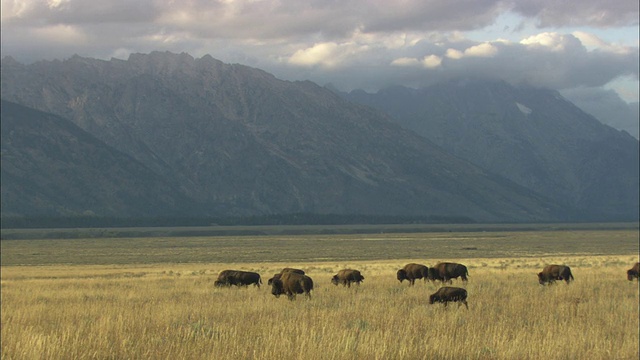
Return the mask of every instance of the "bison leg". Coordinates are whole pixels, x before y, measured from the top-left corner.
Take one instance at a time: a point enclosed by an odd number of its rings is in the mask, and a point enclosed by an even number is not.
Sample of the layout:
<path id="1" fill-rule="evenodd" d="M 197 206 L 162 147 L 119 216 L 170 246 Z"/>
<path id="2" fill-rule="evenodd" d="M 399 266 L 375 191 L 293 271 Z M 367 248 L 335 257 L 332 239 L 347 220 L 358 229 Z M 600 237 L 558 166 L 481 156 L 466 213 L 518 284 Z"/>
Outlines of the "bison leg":
<path id="1" fill-rule="evenodd" d="M 469 309 L 468 306 L 468 305 L 466 300 L 462 300 L 461 303 L 464 304 L 467 310 Z M 459 305 L 460 307 L 460 302 Z"/>

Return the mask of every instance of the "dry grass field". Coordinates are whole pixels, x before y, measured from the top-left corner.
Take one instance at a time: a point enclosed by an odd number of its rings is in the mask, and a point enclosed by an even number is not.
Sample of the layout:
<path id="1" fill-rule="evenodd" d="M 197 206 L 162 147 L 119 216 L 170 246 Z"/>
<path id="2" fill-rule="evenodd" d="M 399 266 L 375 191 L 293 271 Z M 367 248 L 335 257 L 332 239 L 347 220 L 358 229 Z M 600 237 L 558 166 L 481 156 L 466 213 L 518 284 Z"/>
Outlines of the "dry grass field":
<path id="1" fill-rule="evenodd" d="M 2 241 L 1 303 L 2 359 L 637 359 L 639 354 L 639 283 L 626 281 L 626 271 L 638 258 L 638 230 L 610 231 L 452 233 L 295 237 L 140 239 Z M 470 275 L 467 285 L 455 279 L 453 285 L 467 288 L 469 309 L 456 305 L 428 304 L 428 296 L 441 286 L 419 280 L 413 288 L 395 279 L 395 271 L 410 261 L 430 265 L 446 260 L 467 264 Z M 311 301 L 300 296 L 294 301 L 273 297 L 265 281 L 285 266 L 303 268 L 315 281 Z M 259 288 L 213 288 L 218 272 L 225 269 L 254 271 L 262 274 L 264 285 Z M 576 281 L 571 284 L 538 285 L 536 274 L 545 264 L 558 263 L 570 265 Z M 366 279 L 362 285 L 346 288 L 330 284 L 331 276 L 345 266 L 361 270 Z"/>

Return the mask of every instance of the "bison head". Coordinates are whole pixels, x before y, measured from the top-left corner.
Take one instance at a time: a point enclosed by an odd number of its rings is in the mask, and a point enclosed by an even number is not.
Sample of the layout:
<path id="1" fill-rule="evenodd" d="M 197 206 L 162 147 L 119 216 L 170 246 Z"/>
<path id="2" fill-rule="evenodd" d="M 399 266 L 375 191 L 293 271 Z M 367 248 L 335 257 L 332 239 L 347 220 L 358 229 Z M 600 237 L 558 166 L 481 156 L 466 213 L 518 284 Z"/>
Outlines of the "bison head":
<path id="1" fill-rule="evenodd" d="M 638 277 L 638 273 L 632 269 L 631 269 L 627 271 L 627 278 L 629 281 L 633 281 L 633 279 Z"/>
<path id="2" fill-rule="evenodd" d="M 331 283 L 335 285 L 338 285 L 339 284 L 339 280 L 338 275 L 334 275 L 331 280 Z"/>
<path id="3" fill-rule="evenodd" d="M 434 295 L 430 295 L 429 300 L 429 304 L 434 304 L 434 303 L 436 300 L 437 295 L 433 294 Z"/>
<path id="4" fill-rule="evenodd" d="M 282 294 L 284 293 L 283 284 L 282 280 L 278 279 L 272 279 L 271 284 L 272 288 L 271 293 L 277 298 Z"/>
<path id="5" fill-rule="evenodd" d="M 229 286 L 230 284 L 228 282 L 220 280 L 216 280 L 214 283 L 215 288 L 216 287 L 220 287 Z"/>
<path id="6" fill-rule="evenodd" d="M 401 282 L 406 279 L 408 280 L 406 272 L 404 269 L 401 269 L 397 271 L 397 279 Z"/>
<path id="7" fill-rule="evenodd" d="M 543 285 L 547 282 L 546 276 L 542 273 L 544 272 L 541 272 L 537 274 L 538 278 L 540 284 Z"/>

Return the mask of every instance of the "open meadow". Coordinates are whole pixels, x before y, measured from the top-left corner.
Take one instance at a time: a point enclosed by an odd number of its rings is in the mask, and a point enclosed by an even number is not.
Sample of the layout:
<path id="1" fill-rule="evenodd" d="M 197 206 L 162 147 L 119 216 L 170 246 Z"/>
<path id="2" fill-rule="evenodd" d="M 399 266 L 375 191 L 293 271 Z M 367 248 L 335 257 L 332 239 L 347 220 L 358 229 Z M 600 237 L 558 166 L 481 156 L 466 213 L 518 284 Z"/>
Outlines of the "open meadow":
<path id="1" fill-rule="evenodd" d="M 639 354 L 639 282 L 626 280 L 626 270 L 639 260 L 638 228 L 621 230 L 521 231 L 321 235 L 43 240 L 1 240 L 1 287 L 2 359 L 460 359 L 637 359 Z M 396 271 L 410 261 L 432 266 L 441 260 L 463 263 L 469 268 L 469 283 L 454 280 L 452 285 L 467 288 L 469 307 L 428 303 L 428 297 L 441 286 L 419 280 L 413 287 L 396 281 Z M 302 268 L 315 282 L 310 301 L 300 296 L 294 301 L 272 296 L 266 281 L 283 267 Z M 220 271 L 225 269 L 253 271 L 262 274 L 263 287 L 217 288 L 212 285 Z M 576 280 L 570 284 L 538 285 L 536 274 L 545 264 L 569 264 Z M 358 268 L 366 278 L 360 286 L 345 287 L 332 285 L 330 279 L 340 268 Z"/>

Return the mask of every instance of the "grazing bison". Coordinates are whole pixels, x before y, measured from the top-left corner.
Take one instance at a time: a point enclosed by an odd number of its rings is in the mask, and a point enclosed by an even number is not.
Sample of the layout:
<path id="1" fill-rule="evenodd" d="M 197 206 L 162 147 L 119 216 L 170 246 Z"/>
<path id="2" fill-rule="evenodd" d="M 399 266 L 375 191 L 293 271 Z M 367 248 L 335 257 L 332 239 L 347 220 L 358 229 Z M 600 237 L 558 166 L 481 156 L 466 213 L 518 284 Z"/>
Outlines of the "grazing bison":
<path id="1" fill-rule="evenodd" d="M 273 281 L 273 280 L 278 279 L 282 276 L 283 273 L 288 272 L 298 273 L 299 274 L 303 275 L 306 273 L 302 270 L 293 268 L 284 268 L 280 273 L 274 274 L 274 276 L 268 280 L 268 285 L 271 286 Z"/>
<path id="2" fill-rule="evenodd" d="M 569 266 L 563 265 L 548 265 L 543 268 L 543 271 L 537 274 L 538 276 L 539 282 L 542 286 L 547 283 L 552 284 L 557 280 L 564 280 L 568 284 L 574 279 Z"/>
<path id="3" fill-rule="evenodd" d="M 434 281 L 438 280 L 444 283 L 452 283 L 451 279 L 457 279 L 459 276 L 463 282 L 467 282 L 468 271 L 466 266 L 456 263 L 443 262 L 437 264 L 433 267 L 429 268 L 428 275 L 428 280 Z"/>
<path id="4" fill-rule="evenodd" d="M 364 278 L 358 270 L 348 269 L 342 269 L 337 274 L 332 277 L 331 281 L 334 285 L 338 285 L 340 282 L 344 286 L 350 287 L 351 283 L 353 282 L 360 286 L 360 282 L 364 280 Z"/>
<path id="5" fill-rule="evenodd" d="M 467 292 L 465 289 L 456 287 L 441 287 L 436 293 L 432 294 L 429 298 L 429 304 L 432 304 L 436 302 L 441 302 L 445 304 L 445 308 L 449 302 L 459 302 L 458 307 L 463 303 L 468 310 L 467 297 Z"/>
<path id="6" fill-rule="evenodd" d="M 225 270 L 219 273 L 217 280 L 213 284 L 218 287 L 235 285 L 238 286 L 247 286 L 251 284 L 259 288 L 261 283 L 262 283 L 260 275 L 258 273 L 252 272 L 233 270 Z"/>
<path id="7" fill-rule="evenodd" d="M 289 299 L 294 301 L 296 294 L 304 294 L 308 299 L 312 298 L 310 292 L 313 288 L 313 281 L 309 276 L 291 272 L 284 272 L 279 279 L 274 279 L 271 284 L 272 288 L 272 294 L 277 298 L 282 294 L 286 294 Z"/>
<path id="8" fill-rule="evenodd" d="M 414 285 L 416 279 L 424 279 L 426 282 L 428 275 L 428 267 L 420 264 L 411 263 L 406 265 L 401 269 L 397 271 L 397 279 L 401 282 L 404 280 L 409 280 L 410 286 Z"/>
<path id="9" fill-rule="evenodd" d="M 640 262 L 637 262 L 632 268 L 627 271 L 627 278 L 630 282 L 631 281 L 635 278 L 635 279 L 640 281 L 639 275 L 640 273 Z"/>

